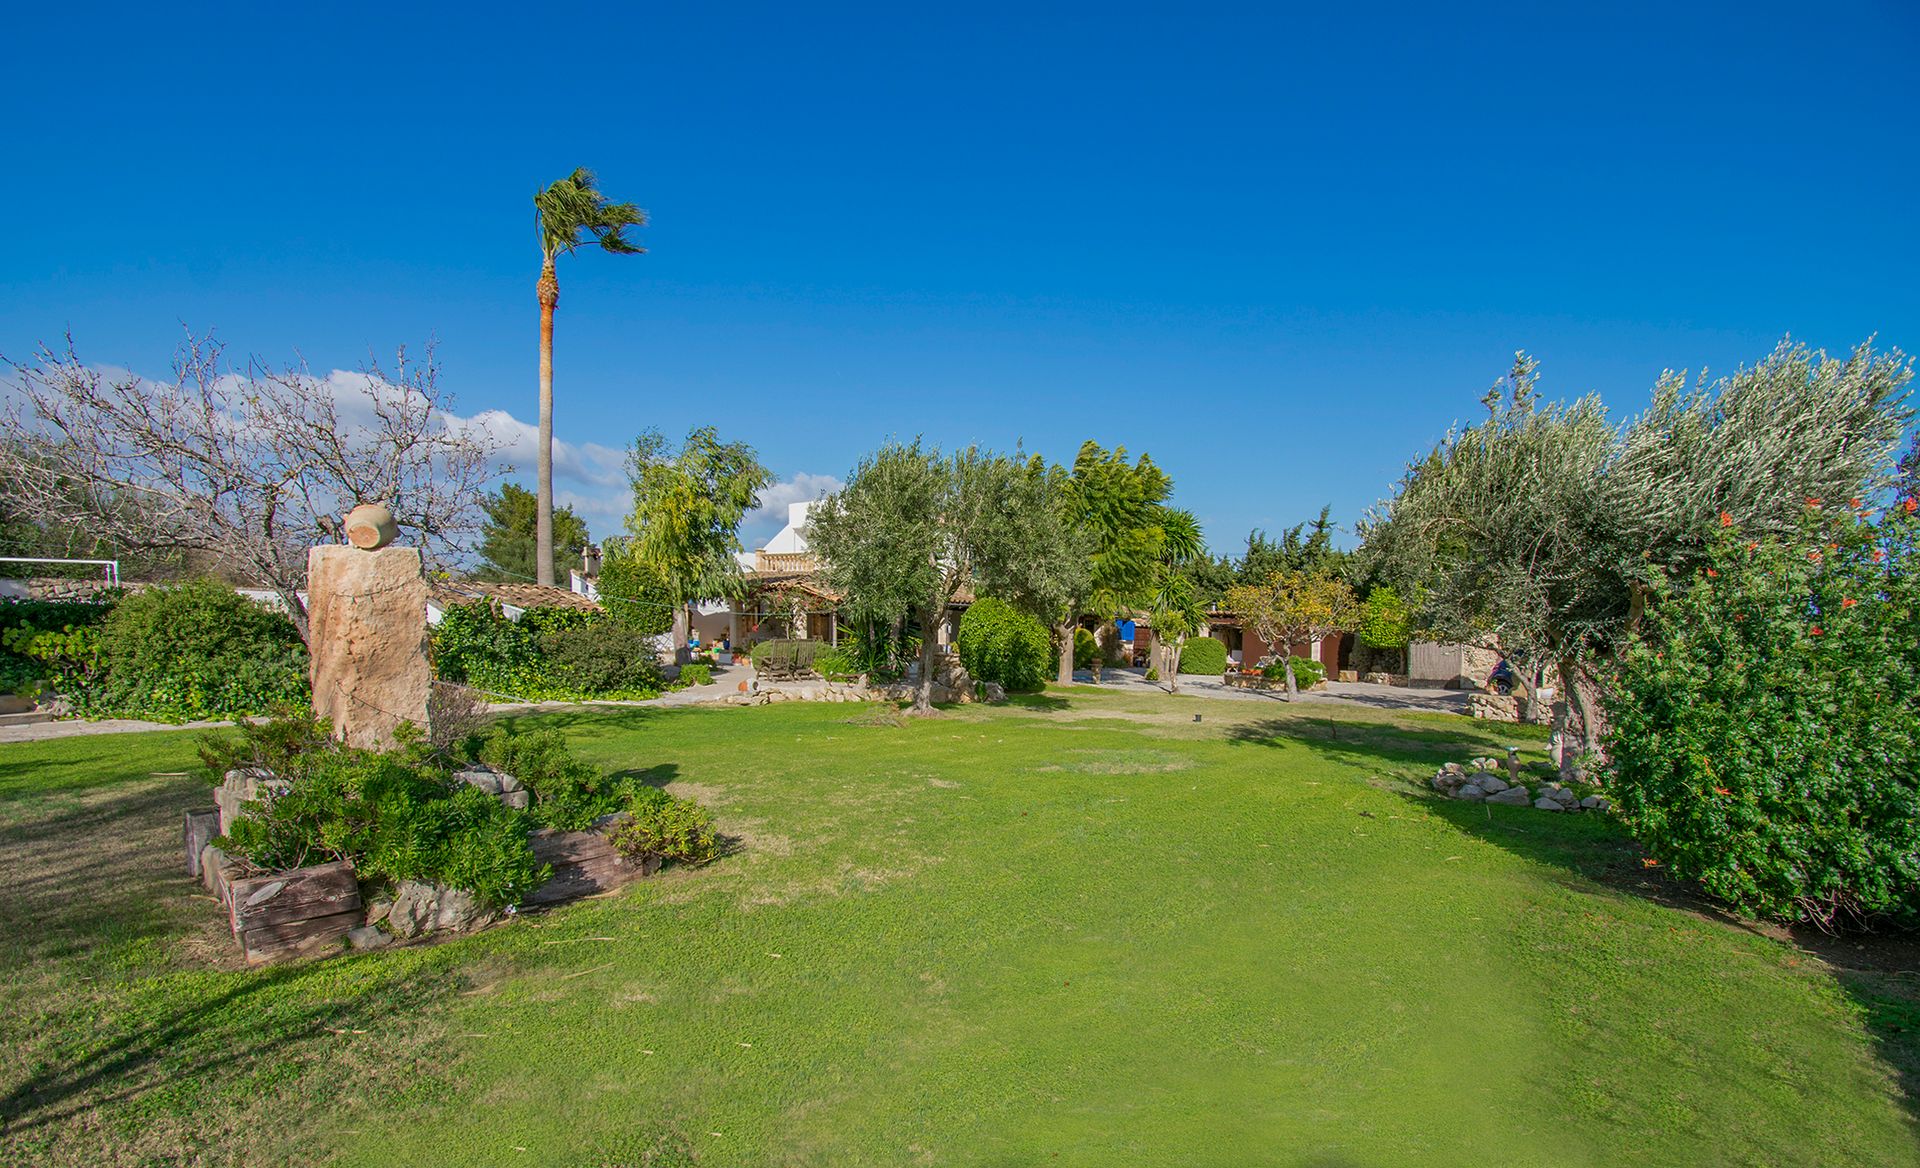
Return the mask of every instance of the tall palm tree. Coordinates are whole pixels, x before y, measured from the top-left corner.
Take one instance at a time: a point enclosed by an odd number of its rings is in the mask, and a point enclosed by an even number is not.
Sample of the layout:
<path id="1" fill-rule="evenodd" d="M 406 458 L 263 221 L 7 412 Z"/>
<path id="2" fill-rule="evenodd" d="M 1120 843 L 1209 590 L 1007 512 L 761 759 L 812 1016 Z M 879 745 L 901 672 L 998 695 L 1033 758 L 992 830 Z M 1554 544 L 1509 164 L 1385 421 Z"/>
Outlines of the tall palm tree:
<path id="1" fill-rule="evenodd" d="M 534 195 L 543 261 L 537 289 L 540 312 L 538 473 L 536 519 L 536 573 L 539 584 L 555 584 L 553 563 L 552 486 L 552 400 L 553 324 L 559 296 L 555 259 L 590 241 L 613 254 L 637 254 L 645 250 L 626 239 L 625 228 L 645 225 L 646 213 L 634 204 L 609 202 L 595 187 L 595 176 L 583 167 Z"/>

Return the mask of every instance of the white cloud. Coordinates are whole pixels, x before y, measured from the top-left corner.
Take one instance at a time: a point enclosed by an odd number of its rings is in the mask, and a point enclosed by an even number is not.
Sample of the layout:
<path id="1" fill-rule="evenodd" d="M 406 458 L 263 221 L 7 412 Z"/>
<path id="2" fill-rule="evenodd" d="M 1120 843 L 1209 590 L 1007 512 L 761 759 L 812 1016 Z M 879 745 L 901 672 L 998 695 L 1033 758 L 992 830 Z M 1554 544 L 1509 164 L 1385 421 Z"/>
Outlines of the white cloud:
<path id="1" fill-rule="evenodd" d="M 760 493 L 760 505 L 746 515 L 741 528 L 741 543 L 750 550 L 764 542 L 786 525 L 789 505 L 796 502 L 812 501 L 844 489 L 845 483 L 835 476 L 800 472 L 769 487 Z"/>
<path id="2" fill-rule="evenodd" d="M 626 470 L 627 451 L 594 442 L 571 443 L 556 434 L 553 446 L 555 504 L 570 508 L 587 522 L 596 541 L 622 534 L 631 499 Z M 485 435 L 497 448 L 494 462 L 504 478 L 533 488 L 538 462 L 538 426 L 503 410 L 490 408 L 469 416 L 443 412 L 442 417 L 449 427 Z M 749 549 L 763 543 L 786 524 L 790 503 L 814 500 L 844 488 L 843 480 L 831 475 L 800 472 L 776 482 L 761 493 L 760 504 L 743 519 L 740 540 Z M 354 427 L 372 424 L 375 377 L 363 371 L 335 370 L 317 378 L 333 395 L 341 421 Z M 19 395 L 10 378 L 0 377 L 0 408 Z M 135 376 L 117 367 L 91 366 L 109 380 Z M 225 377 L 238 381 L 237 373 Z"/>

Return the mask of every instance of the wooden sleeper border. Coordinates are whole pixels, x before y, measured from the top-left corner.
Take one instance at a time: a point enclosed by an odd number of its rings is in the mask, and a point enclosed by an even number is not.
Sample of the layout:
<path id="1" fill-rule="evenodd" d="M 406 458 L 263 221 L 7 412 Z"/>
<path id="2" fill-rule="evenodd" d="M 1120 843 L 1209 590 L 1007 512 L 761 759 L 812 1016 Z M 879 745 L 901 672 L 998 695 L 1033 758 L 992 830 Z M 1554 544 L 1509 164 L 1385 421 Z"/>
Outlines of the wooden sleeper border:
<path id="1" fill-rule="evenodd" d="M 184 829 L 187 871 L 211 891 L 227 911 L 232 932 L 249 965 L 336 950 L 349 931 L 363 924 L 365 914 L 355 872 L 350 862 L 338 861 L 263 875 L 246 875 L 246 868 L 210 842 L 218 835 L 220 811 L 187 812 Z M 524 907 L 544 907 L 614 890 L 638 878 L 654 875 L 661 863 L 657 857 L 633 862 L 617 850 L 601 832 L 542 829 L 531 833 L 530 843 L 538 861 L 552 865 L 552 876 L 523 900 Z"/>

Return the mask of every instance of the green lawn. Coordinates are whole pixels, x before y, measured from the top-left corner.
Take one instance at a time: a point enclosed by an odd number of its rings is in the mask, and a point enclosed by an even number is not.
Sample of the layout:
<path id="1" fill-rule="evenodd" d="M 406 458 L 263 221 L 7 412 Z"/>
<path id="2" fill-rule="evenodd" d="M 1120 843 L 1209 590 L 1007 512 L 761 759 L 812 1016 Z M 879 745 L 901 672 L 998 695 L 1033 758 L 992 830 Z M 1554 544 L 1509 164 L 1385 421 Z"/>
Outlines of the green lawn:
<path id="1" fill-rule="evenodd" d="M 462 1165 L 1520 1165 L 1913 1165 L 1920 1148 L 1899 1073 L 1913 1053 L 1896 1027 L 1915 1016 L 1900 984 L 1864 1006 L 1820 959 L 1711 915 L 1651 898 L 1632 848 L 1603 818 L 1434 802 L 1419 784 L 1440 760 L 1469 758 L 1516 735 L 1537 760 L 1538 736 L 1447 716 L 1075 691 L 903 725 L 854 705 L 803 705 L 552 716 L 593 761 L 645 773 L 710 806 L 740 848 L 725 860 L 454 943 L 250 972 L 235 968 L 213 905 L 177 872 L 178 812 L 210 801 L 200 780 L 149 776 L 192 767 L 192 733 L 0 746 L 0 870 L 13 890 L 0 909 L 0 1163 Z"/>

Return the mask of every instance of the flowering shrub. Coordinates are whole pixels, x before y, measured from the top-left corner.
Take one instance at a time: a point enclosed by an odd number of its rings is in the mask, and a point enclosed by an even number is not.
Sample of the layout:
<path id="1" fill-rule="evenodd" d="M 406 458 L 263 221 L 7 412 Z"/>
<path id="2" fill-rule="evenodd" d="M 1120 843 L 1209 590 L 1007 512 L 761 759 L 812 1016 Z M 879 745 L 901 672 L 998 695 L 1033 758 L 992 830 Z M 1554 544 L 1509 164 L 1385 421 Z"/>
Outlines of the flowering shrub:
<path id="1" fill-rule="evenodd" d="M 1920 635 L 1920 562 L 1914 501 L 1903 500 L 1881 516 L 1809 499 L 1803 523 L 1793 538 L 1744 539 L 1726 516 L 1700 575 L 1655 592 L 1644 630 L 1606 691 L 1616 807 L 1654 857 L 1750 914 L 1831 924 L 1881 914 L 1920 922 Z"/>

